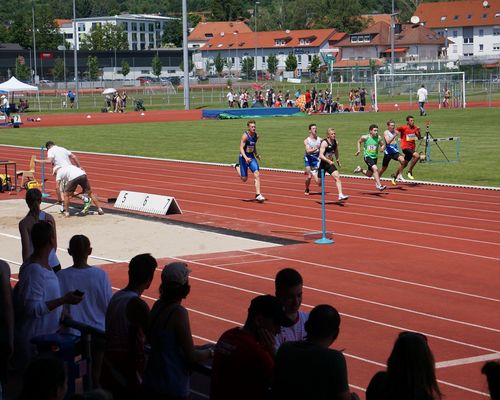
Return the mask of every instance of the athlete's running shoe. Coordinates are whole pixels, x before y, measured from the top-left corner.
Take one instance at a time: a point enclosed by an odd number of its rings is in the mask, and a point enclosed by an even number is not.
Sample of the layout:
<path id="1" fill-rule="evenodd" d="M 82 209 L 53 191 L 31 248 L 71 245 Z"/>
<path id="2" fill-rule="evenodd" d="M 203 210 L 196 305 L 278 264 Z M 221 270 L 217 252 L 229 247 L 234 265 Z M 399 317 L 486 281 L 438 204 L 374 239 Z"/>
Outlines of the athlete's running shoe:
<path id="1" fill-rule="evenodd" d="M 404 182 L 402 183 L 406 182 L 406 181 L 402 175 L 400 174 L 399 174 L 396 179 L 397 182 Z"/>
<path id="2" fill-rule="evenodd" d="M 232 166 L 235 170 L 236 169 L 239 167 L 239 164 L 237 163 L 233 163 Z"/>
<path id="3" fill-rule="evenodd" d="M 257 194 L 255 198 L 257 200 L 255 201 L 262 202 L 266 200 L 264 196 L 260 194 L 258 194 L 258 196 Z"/>
<path id="4" fill-rule="evenodd" d="M 376 188 L 380 191 L 382 191 L 386 189 L 386 186 L 384 185 L 376 185 Z"/>
<path id="5" fill-rule="evenodd" d="M 353 172 L 356 174 L 357 173 L 363 172 L 362 171 L 362 170 L 361 166 L 357 166 Z"/>
<path id="6" fill-rule="evenodd" d="M 396 181 L 396 177 L 393 175 L 391 175 L 391 181 L 392 185 L 397 185 Z"/>
<path id="7" fill-rule="evenodd" d="M 408 171 L 407 175 L 410 180 L 415 180 L 415 179 L 411 173 L 409 172 Z"/>
<path id="8" fill-rule="evenodd" d="M 99 215 L 104 215 L 104 212 L 101 207 L 100 209 L 99 207 L 98 212 Z"/>
<path id="9" fill-rule="evenodd" d="M 309 189 L 305 189 L 304 193 L 305 195 L 309 195 L 310 193 Z"/>
<path id="10" fill-rule="evenodd" d="M 82 210 L 82 214 L 87 214 L 90 208 L 91 204 L 91 201 L 88 197 L 86 201 L 84 201 L 84 206 Z"/>
<path id="11" fill-rule="evenodd" d="M 339 201 L 343 201 L 348 199 L 350 197 L 347 195 L 340 194 L 338 198 Z"/>

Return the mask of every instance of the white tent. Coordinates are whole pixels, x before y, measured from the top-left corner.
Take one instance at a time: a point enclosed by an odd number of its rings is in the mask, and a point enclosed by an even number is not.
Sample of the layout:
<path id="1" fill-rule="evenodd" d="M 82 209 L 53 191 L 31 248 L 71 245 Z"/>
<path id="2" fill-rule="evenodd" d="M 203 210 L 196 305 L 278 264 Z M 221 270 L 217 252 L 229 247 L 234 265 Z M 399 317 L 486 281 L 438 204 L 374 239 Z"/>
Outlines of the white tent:
<path id="1" fill-rule="evenodd" d="M 9 80 L 0 84 L 0 91 L 8 92 L 9 93 L 16 92 L 37 91 L 37 98 L 39 109 L 40 111 L 40 102 L 38 92 L 38 87 L 27 84 L 20 81 L 14 77 L 11 77 Z"/>

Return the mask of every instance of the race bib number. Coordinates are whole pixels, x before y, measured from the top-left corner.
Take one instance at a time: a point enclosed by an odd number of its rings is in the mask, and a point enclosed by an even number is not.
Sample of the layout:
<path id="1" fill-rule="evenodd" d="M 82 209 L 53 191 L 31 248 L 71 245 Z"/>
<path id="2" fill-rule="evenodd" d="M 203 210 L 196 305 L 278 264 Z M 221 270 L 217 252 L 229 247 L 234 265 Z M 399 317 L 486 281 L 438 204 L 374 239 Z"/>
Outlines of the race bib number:
<path id="1" fill-rule="evenodd" d="M 379 146 L 376 145 L 368 145 L 367 147 L 367 151 L 370 152 L 375 152 L 377 151 L 377 147 Z"/>
<path id="2" fill-rule="evenodd" d="M 406 140 L 409 141 L 415 141 L 416 139 L 416 135 L 414 134 L 407 134 L 406 136 Z"/>
<path id="3" fill-rule="evenodd" d="M 254 151 L 255 146 L 251 145 L 248 145 L 246 149 L 246 152 L 249 153 L 253 153 Z"/>

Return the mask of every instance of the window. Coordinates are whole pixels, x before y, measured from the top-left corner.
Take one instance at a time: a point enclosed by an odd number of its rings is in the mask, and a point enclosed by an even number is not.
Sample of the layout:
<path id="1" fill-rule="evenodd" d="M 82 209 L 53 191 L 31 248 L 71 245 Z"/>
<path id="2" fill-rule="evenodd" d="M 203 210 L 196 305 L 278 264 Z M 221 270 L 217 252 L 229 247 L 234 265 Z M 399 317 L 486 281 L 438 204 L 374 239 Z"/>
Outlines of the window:
<path id="1" fill-rule="evenodd" d="M 484 51 L 484 45 L 482 44 L 479 45 L 479 50 L 480 52 Z"/>
<path id="2" fill-rule="evenodd" d="M 137 43 L 133 42 L 132 45 L 132 50 L 137 50 L 138 48 L 137 47 Z"/>
<path id="3" fill-rule="evenodd" d="M 370 35 L 364 35 L 363 37 L 363 41 L 366 42 L 370 42 Z"/>
<path id="4" fill-rule="evenodd" d="M 121 22 L 121 25 L 124 31 L 127 32 L 128 30 L 128 22 Z"/>
<path id="5" fill-rule="evenodd" d="M 464 37 L 464 44 L 473 44 L 474 40 L 473 42 L 473 37 Z"/>
<path id="6" fill-rule="evenodd" d="M 472 15 L 470 14 L 469 15 L 468 13 L 467 18 L 469 21 L 472 17 Z"/>
<path id="7" fill-rule="evenodd" d="M 154 24 L 148 24 L 148 30 L 149 32 L 153 32 L 154 30 Z"/>
<path id="8" fill-rule="evenodd" d="M 275 41 L 275 45 L 278 46 L 284 46 L 285 44 L 285 40 L 283 39 L 276 39 Z"/>
<path id="9" fill-rule="evenodd" d="M 500 43 L 495 43 L 497 44 L 493 44 L 493 51 L 500 51 Z"/>
<path id="10" fill-rule="evenodd" d="M 78 32 L 84 32 L 85 30 L 85 24 L 83 23 L 78 23 Z"/>
<path id="11" fill-rule="evenodd" d="M 133 31 L 137 31 L 137 24 L 136 22 L 132 22 L 131 25 L 131 30 Z"/>
<path id="12" fill-rule="evenodd" d="M 485 19 L 489 16 L 488 15 L 487 13 L 484 13 L 481 18 Z"/>
<path id="13" fill-rule="evenodd" d="M 156 22 L 155 24 L 155 28 L 158 30 L 161 29 L 161 23 L 160 22 Z"/>
<path id="14" fill-rule="evenodd" d="M 352 36 L 351 37 L 351 42 L 354 43 L 358 42 L 358 36 L 354 35 Z"/>
<path id="15" fill-rule="evenodd" d="M 493 35 L 496 36 L 500 36 L 500 28 L 493 28 Z"/>
<path id="16" fill-rule="evenodd" d="M 154 35 L 155 34 L 151 33 L 149 35 L 149 42 L 152 43 L 154 42 Z"/>
<path id="17" fill-rule="evenodd" d="M 484 29 L 479 29 L 479 36 L 482 37 L 484 36 Z"/>
<path id="18" fill-rule="evenodd" d="M 456 14 L 453 19 L 456 20 L 460 19 L 459 18 L 458 14 L 457 16 Z"/>
<path id="19" fill-rule="evenodd" d="M 66 33 L 65 36 L 66 39 L 73 39 L 73 33 Z"/>
<path id="20" fill-rule="evenodd" d="M 473 55 L 473 53 L 464 53 L 464 57 L 472 57 Z"/>
<path id="21" fill-rule="evenodd" d="M 145 42 L 145 35 L 144 33 L 140 33 L 140 40 L 141 42 Z"/>
<path id="22" fill-rule="evenodd" d="M 499 18 L 500 17 L 500 13 L 496 13 L 495 16 L 495 18 Z"/>
<path id="23" fill-rule="evenodd" d="M 448 18 L 445 16 L 441 16 L 440 20 L 443 21 L 444 21 Z"/>
<path id="24" fill-rule="evenodd" d="M 132 34 L 132 41 L 137 41 L 137 34 L 138 33 L 134 32 Z"/>
<path id="25" fill-rule="evenodd" d="M 145 30 L 145 23 L 140 23 L 139 26 L 140 29 L 138 29 L 142 32 L 146 31 Z"/>

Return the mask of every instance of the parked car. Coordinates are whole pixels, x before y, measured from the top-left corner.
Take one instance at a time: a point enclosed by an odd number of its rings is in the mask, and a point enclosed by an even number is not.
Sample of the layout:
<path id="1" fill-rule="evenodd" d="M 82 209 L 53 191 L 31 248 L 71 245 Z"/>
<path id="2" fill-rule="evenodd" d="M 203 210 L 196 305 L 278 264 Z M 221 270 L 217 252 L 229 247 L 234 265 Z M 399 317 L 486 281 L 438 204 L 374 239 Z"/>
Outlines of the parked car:
<path id="1" fill-rule="evenodd" d="M 169 77 L 160 77 L 160 81 L 162 84 L 166 84 L 166 82 L 170 82 L 172 85 L 176 86 L 180 85 L 181 81 L 181 78 L 177 76 L 171 76 Z"/>
<path id="2" fill-rule="evenodd" d="M 157 78 L 150 76 L 139 76 L 139 77 L 135 79 L 139 80 L 141 85 L 148 84 L 150 84 L 158 81 Z"/>

